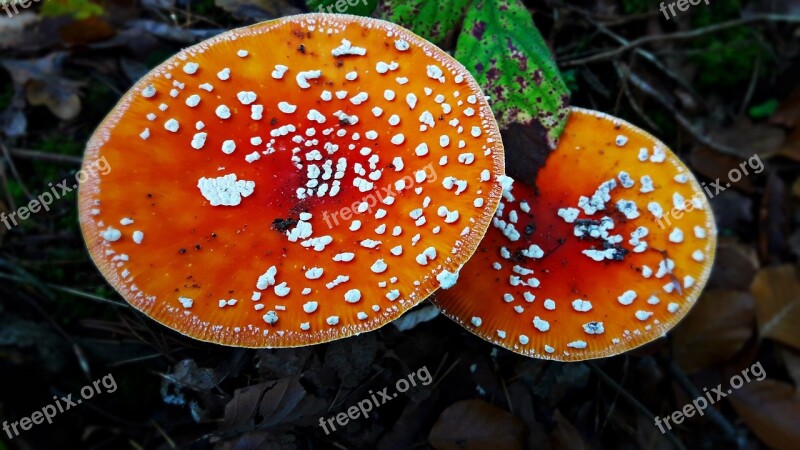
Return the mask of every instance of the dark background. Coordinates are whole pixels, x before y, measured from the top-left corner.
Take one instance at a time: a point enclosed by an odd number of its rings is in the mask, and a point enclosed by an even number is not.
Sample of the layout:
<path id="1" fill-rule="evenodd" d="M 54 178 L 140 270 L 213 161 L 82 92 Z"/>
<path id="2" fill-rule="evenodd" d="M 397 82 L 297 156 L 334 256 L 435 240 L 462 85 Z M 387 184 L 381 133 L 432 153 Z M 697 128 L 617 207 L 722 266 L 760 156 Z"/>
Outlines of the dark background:
<path id="1" fill-rule="evenodd" d="M 343 449 L 583 449 L 594 448 L 707 449 L 800 449 L 800 280 L 796 266 L 800 250 L 800 1 L 712 1 L 667 20 L 658 10 L 658 1 L 605 0 L 576 2 L 526 1 L 572 92 L 571 104 L 608 112 L 644 128 L 667 143 L 690 166 L 701 181 L 711 182 L 756 154 L 767 166 L 711 200 L 720 232 L 717 261 L 704 295 L 685 320 L 669 336 L 635 351 L 595 362 L 566 364 L 524 358 L 481 341 L 441 315 L 426 321 L 433 308 L 427 300 L 409 314 L 421 323 L 401 331 L 393 323 L 373 333 L 308 348 L 278 350 L 239 350 L 200 343 L 172 332 L 129 308 L 91 264 L 81 238 L 74 193 L 9 232 L 0 225 L 0 420 L 14 421 L 110 373 L 119 387 L 114 393 L 102 394 L 11 440 L 0 432 L 0 449 L 104 448 Z M 47 0 L 10 19 L 0 19 L 0 210 L 11 211 L 79 169 L 84 144 L 103 117 L 137 78 L 178 50 L 225 29 L 309 10 L 302 0 Z M 693 416 L 664 436 L 654 426 L 654 417 L 667 415 L 756 361 L 766 370 L 767 379 L 746 384 L 702 417 Z M 356 420 L 327 437 L 316 424 L 320 417 L 330 417 L 424 366 L 435 377 L 432 385 L 415 387 L 364 419 Z"/>

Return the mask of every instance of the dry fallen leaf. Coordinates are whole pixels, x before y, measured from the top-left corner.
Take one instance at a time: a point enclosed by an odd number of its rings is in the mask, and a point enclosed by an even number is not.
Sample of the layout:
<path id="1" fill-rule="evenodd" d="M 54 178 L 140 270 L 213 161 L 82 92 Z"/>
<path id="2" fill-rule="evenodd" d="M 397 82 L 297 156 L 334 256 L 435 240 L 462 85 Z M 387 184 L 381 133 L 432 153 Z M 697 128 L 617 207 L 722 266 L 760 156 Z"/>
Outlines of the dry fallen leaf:
<path id="1" fill-rule="evenodd" d="M 564 417 L 560 411 L 556 410 L 554 414 L 554 418 L 556 425 L 550 436 L 549 444 L 549 448 L 553 450 L 588 450 L 592 448 L 582 437 L 578 429 Z"/>
<path id="2" fill-rule="evenodd" d="M 743 163 L 749 174 L 745 176 L 743 171 L 741 172 L 743 176 L 737 183 L 731 183 L 731 187 L 747 193 L 753 193 L 753 181 L 752 176 L 754 172 L 747 163 L 749 157 L 753 157 L 754 152 L 740 158 L 725 154 L 721 154 L 709 148 L 697 147 L 692 150 L 689 159 L 689 163 L 693 170 L 711 180 L 709 184 L 709 190 L 712 194 L 716 194 L 716 189 L 713 183 L 718 183 L 723 190 L 730 189 L 727 185 L 729 181 L 729 172 L 735 169 L 740 171 Z"/>
<path id="3" fill-rule="evenodd" d="M 66 24 L 58 31 L 65 44 L 78 45 L 86 45 L 95 42 L 101 42 L 112 38 L 116 33 L 116 29 L 106 20 L 98 16 L 91 16 L 87 18 Z"/>
<path id="4" fill-rule="evenodd" d="M 325 405 L 323 400 L 308 393 L 300 383 L 297 377 L 292 377 L 250 386 L 236 390 L 233 399 L 225 406 L 225 429 L 235 429 L 255 425 L 261 428 L 269 428 L 285 423 L 300 424 L 311 418 L 315 419 L 324 413 Z"/>
<path id="5" fill-rule="evenodd" d="M 67 54 L 56 52 L 40 59 L 26 60 L 15 60 L 5 59 L 0 62 L 9 72 L 14 82 L 15 91 L 24 92 L 28 102 L 34 105 L 46 105 L 54 115 L 63 120 L 71 120 L 79 115 L 81 108 L 79 89 L 83 83 L 67 79 L 62 76 L 62 64 Z"/>
<path id="6" fill-rule="evenodd" d="M 7 14 L 0 14 L 0 49 L 11 49 L 23 43 L 33 26 L 42 20 L 35 12 L 23 11 L 19 14 L 9 18 Z"/>
<path id="7" fill-rule="evenodd" d="M 675 446 L 655 425 L 652 419 L 640 414 L 636 415 L 636 432 L 635 437 L 638 444 L 638 448 L 650 450 L 673 450 Z"/>
<path id="8" fill-rule="evenodd" d="M 455 403 L 444 410 L 430 432 L 429 439 L 430 444 L 437 450 L 483 450 L 489 448 L 493 450 L 514 450 L 523 448 L 523 436 L 524 428 L 521 421 L 506 411 L 489 404 L 482 400 L 474 399 L 460 401 Z"/>
<path id="9" fill-rule="evenodd" d="M 674 331 L 672 343 L 674 357 L 681 368 L 690 373 L 727 361 L 740 351 L 753 334 L 754 312 L 754 302 L 749 293 L 730 290 L 710 290 L 705 292 L 696 305 Z"/>
<path id="10" fill-rule="evenodd" d="M 798 418 L 800 418 L 800 394 L 797 389 L 788 384 L 770 379 L 766 379 L 745 384 L 728 398 L 734 408 L 754 434 L 771 448 L 779 450 L 795 450 L 800 447 L 800 427 L 798 427 Z"/>
<path id="11" fill-rule="evenodd" d="M 788 128 L 794 128 L 800 126 L 800 88 L 795 88 L 789 96 L 782 101 L 769 120 L 770 123 Z"/>
<path id="12" fill-rule="evenodd" d="M 789 375 L 792 379 L 796 387 L 800 387 L 800 351 L 795 350 L 786 346 L 781 346 L 780 351 L 781 358 Z"/>
<path id="13" fill-rule="evenodd" d="M 791 236 L 788 241 L 790 249 L 794 254 L 795 258 L 800 258 L 800 230 L 796 230 Z"/>
<path id="14" fill-rule="evenodd" d="M 756 300 L 756 315 L 760 335 L 782 342 L 800 350 L 800 284 L 795 266 L 791 265 L 783 265 L 763 268 L 756 276 L 751 287 L 751 291 Z"/>
<path id="15" fill-rule="evenodd" d="M 715 260 L 721 262 L 714 265 L 708 284 L 708 289 L 716 288 L 749 291 L 752 280 L 760 268 L 760 264 L 756 250 L 751 246 L 746 245 L 733 238 L 721 237 L 718 243 Z"/>
<path id="16" fill-rule="evenodd" d="M 746 159 L 756 154 L 760 155 L 764 157 L 771 155 L 779 148 L 784 141 L 786 133 L 781 128 L 767 124 L 754 124 L 746 119 L 739 119 L 733 124 L 711 131 L 709 134 L 712 140 L 739 151 L 739 155 L 741 159 Z"/>
<path id="17" fill-rule="evenodd" d="M 780 177 L 774 172 L 770 172 L 768 176 L 762 199 L 759 206 L 758 246 L 761 258 L 765 265 L 775 262 L 785 261 L 790 258 L 790 252 L 786 241 L 790 233 L 790 221 L 787 215 L 788 194 L 786 185 Z"/>
<path id="18" fill-rule="evenodd" d="M 796 161 L 800 161 L 800 127 L 793 130 L 787 137 L 783 144 L 777 152 L 775 156 L 782 156 Z"/>

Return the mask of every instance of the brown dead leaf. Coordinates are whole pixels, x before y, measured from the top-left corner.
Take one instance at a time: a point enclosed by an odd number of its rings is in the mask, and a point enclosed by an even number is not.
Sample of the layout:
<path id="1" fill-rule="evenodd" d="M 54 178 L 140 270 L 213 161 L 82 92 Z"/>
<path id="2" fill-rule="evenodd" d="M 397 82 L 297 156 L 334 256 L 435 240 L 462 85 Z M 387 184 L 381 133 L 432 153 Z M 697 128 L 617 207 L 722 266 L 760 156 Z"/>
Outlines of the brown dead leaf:
<path id="1" fill-rule="evenodd" d="M 800 387 L 800 351 L 791 348 L 787 346 L 782 346 L 780 350 L 780 354 L 787 371 L 794 383 L 796 387 Z"/>
<path id="2" fill-rule="evenodd" d="M 233 399 L 225 406 L 224 419 L 225 417 L 224 427 L 230 429 L 234 429 L 254 424 L 256 414 L 258 410 L 259 404 L 264 393 L 271 385 L 269 382 L 250 386 L 235 390 Z"/>
<path id="3" fill-rule="evenodd" d="M 88 18 L 68 23 L 59 30 L 59 33 L 65 43 L 76 45 L 83 45 L 95 42 L 105 41 L 112 38 L 116 33 L 115 28 L 106 20 L 98 16 L 91 16 Z"/>
<path id="4" fill-rule="evenodd" d="M 651 418 L 646 417 L 638 413 L 636 416 L 636 431 L 635 436 L 639 449 L 656 450 L 673 450 L 676 446 L 662 433 L 661 433 Z"/>
<path id="5" fill-rule="evenodd" d="M 0 49 L 9 49 L 14 48 L 18 45 L 22 44 L 26 38 L 26 35 L 30 33 L 30 29 L 41 20 L 37 14 L 27 11 L 23 11 L 13 17 L 8 17 L 7 14 L 0 14 Z"/>
<path id="6" fill-rule="evenodd" d="M 298 377 L 279 379 L 270 390 L 269 388 L 264 395 L 259 408 L 259 414 L 262 419 L 259 425 L 265 427 L 269 427 L 284 423 L 293 423 L 298 420 L 321 414 L 325 407 L 324 401 L 308 393 L 300 383 Z"/>
<path id="7" fill-rule="evenodd" d="M 800 259 L 800 230 L 796 230 L 789 239 L 788 243 L 791 250 L 796 258 Z"/>
<path id="8" fill-rule="evenodd" d="M 796 199 L 800 199 L 800 178 L 796 178 L 793 183 L 792 186 L 792 196 Z"/>
<path id="9" fill-rule="evenodd" d="M 29 81 L 26 90 L 26 95 L 30 104 L 36 106 L 45 105 L 57 118 L 64 120 L 71 120 L 79 115 L 81 107 L 81 103 L 76 91 L 60 87 L 52 86 L 49 81 L 38 79 L 33 79 Z"/>
<path id="10" fill-rule="evenodd" d="M 542 442 L 547 442 L 549 434 L 544 425 L 537 420 L 534 406 L 536 402 L 533 397 L 529 386 L 526 381 L 518 380 L 508 385 L 507 389 L 508 393 L 507 397 L 510 401 L 509 409 L 525 424 L 527 430 L 526 443 L 526 448 L 532 449 L 540 447 Z M 507 398 L 504 394 L 497 399 Z"/>
<path id="11" fill-rule="evenodd" d="M 308 393 L 300 383 L 298 377 L 291 377 L 246 387 L 235 391 L 233 399 L 225 406 L 225 428 L 232 429 L 255 425 L 263 428 L 267 428 L 282 424 L 295 424 L 301 422 L 305 422 L 310 418 L 314 420 L 323 413 L 325 406 L 324 401 Z"/>
<path id="12" fill-rule="evenodd" d="M 720 185 L 724 187 L 729 179 L 729 172 L 734 169 L 739 169 L 741 164 L 744 162 L 756 152 L 751 153 L 741 158 L 725 154 L 721 154 L 711 149 L 703 147 L 698 147 L 693 149 L 690 155 L 690 166 L 697 172 L 713 181 L 718 181 Z M 753 193 L 753 181 L 751 176 L 743 176 L 738 182 L 730 184 L 733 187 L 747 193 Z M 751 174 L 753 174 L 749 166 L 745 165 Z"/>
<path id="13" fill-rule="evenodd" d="M 752 335 L 754 330 L 754 300 L 747 292 L 720 289 L 706 291 L 695 306 L 674 331 L 672 343 L 674 356 L 679 366 L 689 373 L 725 362 L 737 354 Z"/>
<path id="14" fill-rule="evenodd" d="M 789 210 L 787 189 L 784 181 L 772 170 L 768 176 L 759 210 L 758 245 L 762 261 L 767 265 L 771 262 L 789 260 L 790 251 L 786 242 L 790 233 L 789 221 L 786 215 Z"/>
<path id="15" fill-rule="evenodd" d="M 550 436 L 549 443 L 550 450 L 588 450 L 592 448 L 582 437 L 578 429 L 567 419 L 563 415 L 559 410 L 556 410 L 553 417 L 556 424 Z"/>
<path id="16" fill-rule="evenodd" d="M 711 204 L 717 226 L 719 230 L 724 230 L 725 234 L 736 235 L 749 235 L 755 226 L 756 219 L 753 212 L 755 210 L 753 196 L 743 194 L 738 191 L 732 189 L 728 189 L 718 195 L 714 196 Z"/>
<path id="17" fill-rule="evenodd" d="M 792 92 L 786 99 L 782 101 L 769 120 L 770 123 L 788 128 L 794 128 L 800 126 L 800 88 L 795 88 Z"/>
<path id="18" fill-rule="evenodd" d="M 796 267 L 792 265 L 783 265 L 764 268 L 758 272 L 752 284 L 751 291 L 756 300 L 756 314 L 760 336 L 779 341 L 800 350 L 800 284 Z"/>
<path id="19" fill-rule="evenodd" d="M 797 389 L 786 383 L 770 379 L 745 384 L 728 398 L 739 415 L 758 438 L 771 448 L 779 450 L 795 450 L 800 447 L 800 428 L 797 421 L 800 416 L 800 394 Z"/>
<path id="20" fill-rule="evenodd" d="M 757 253 L 752 246 L 745 245 L 732 238 L 721 237 L 718 243 L 716 258 L 720 263 L 714 265 L 708 284 L 709 289 L 716 288 L 749 291 L 751 283 L 760 267 Z"/>
<path id="21" fill-rule="evenodd" d="M 56 52 L 39 59 L 27 60 L 14 60 L 6 59 L 0 60 L 0 64 L 8 70 L 14 83 L 15 91 L 24 92 L 28 102 L 34 105 L 46 105 L 54 115 L 63 120 L 70 120 L 78 116 L 81 109 L 81 103 L 78 94 L 82 83 L 64 78 L 62 74 L 62 62 L 67 54 Z"/>
<path id="22" fill-rule="evenodd" d="M 755 154 L 762 156 L 772 155 L 781 145 L 784 141 L 786 133 L 781 128 L 767 124 L 754 124 L 750 121 L 746 119 L 738 119 L 735 123 L 712 131 L 709 134 L 712 140 L 731 148 L 737 149 L 741 159 L 746 159 Z"/>
<path id="23" fill-rule="evenodd" d="M 429 436 L 429 442 L 437 450 L 481 450 L 489 448 L 496 450 L 520 450 L 524 448 L 523 439 L 524 428 L 521 421 L 506 411 L 489 404 L 482 400 L 472 399 L 456 402 L 444 410 L 433 427 Z"/>
<path id="24" fill-rule="evenodd" d="M 776 156 L 780 156 L 791 159 L 795 161 L 800 161 L 800 127 L 793 130 L 787 137 L 783 144 L 776 153 Z"/>

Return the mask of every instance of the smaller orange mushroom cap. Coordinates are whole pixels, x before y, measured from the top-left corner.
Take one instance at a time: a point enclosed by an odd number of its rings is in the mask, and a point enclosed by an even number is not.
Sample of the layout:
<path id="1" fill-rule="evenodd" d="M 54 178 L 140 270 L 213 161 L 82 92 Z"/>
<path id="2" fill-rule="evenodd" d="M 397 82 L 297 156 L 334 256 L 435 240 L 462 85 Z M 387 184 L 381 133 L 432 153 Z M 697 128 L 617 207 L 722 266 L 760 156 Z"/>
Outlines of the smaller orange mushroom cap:
<path id="1" fill-rule="evenodd" d="M 473 258 L 463 268 L 456 287 L 438 292 L 433 299 L 444 313 L 480 337 L 518 353 L 544 359 L 575 361 L 616 355 L 661 337 L 688 312 L 704 287 L 714 259 L 717 233 L 712 212 L 703 188 L 685 166 L 666 146 L 644 131 L 609 115 L 574 107 L 557 149 L 548 157 L 536 180 L 536 190 L 521 182 L 507 185 L 492 225 Z"/>
<path id="2" fill-rule="evenodd" d="M 244 347 L 290 347 L 328 341 L 379 328 L 429 296 L 436 288 L 450 286 L 489 226 L 501 196 L 504 162 L 500 133 L 482 91 L 464 67 L 447 54 L 407 30 L 384 21 L 343 15 L 309 14 L 281 19 L 227 32 L 179 53 L 145 76 L 123 98 L 89 141 L 85 159 L 87 167 L 104 157 L 112 171 L 82 186 L 80 193 L 81 226 L 92 257 L 107 279 L 132 305 L 171 328 L 201 340 Z"/>

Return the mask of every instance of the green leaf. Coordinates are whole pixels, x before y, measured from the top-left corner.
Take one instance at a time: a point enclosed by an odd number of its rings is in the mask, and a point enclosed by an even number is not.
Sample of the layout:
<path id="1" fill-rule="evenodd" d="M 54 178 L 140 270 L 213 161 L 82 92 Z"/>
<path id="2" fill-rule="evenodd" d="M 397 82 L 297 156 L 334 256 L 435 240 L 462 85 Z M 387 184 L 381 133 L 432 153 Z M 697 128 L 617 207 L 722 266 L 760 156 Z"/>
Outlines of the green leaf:
<path id="1" fill-rule="evenodd" d="M 370 16 L 377 6 L 379 0 L 307 0 L 307 6 L 311 12 L 321 12 L 347 14 L 362 16 Z"/>
<path id="2" fill-rule="evenodd" d="M 103 7 L 88 0 L 50 0 L 43 3 L 40 13 L 43 16 L 57 17 L 60 16 L 71 16 L 77 20 L 81 20 L 86 19 L 92 16 L 99 16 L 103 15 L 104 11 Z"/>
<path id="3" fill-rule="evenodd" d="M 453 40 L 457 31 L 472 0 L 385 0 L 380 11 L 380 18 L 403 26 L 435 44 L 441 47 L 447 47 L 449 42 Z"/>
<path id="4" fill-rule="evenodd" d="M 752 119 L 764 119 L 770 117 L 777 109 L 779 105 L 778 100 L 774 99 L 770 99 L 758 105 L 755 105 L 749 108 L 748 113 Z"/>
<path id="5" fill-rule="evenodd" d="M 455 56 L 473 74 L 488 96 L 500 128 L 506 130 L 529 126 L 534 127 L 523 132 L 527 141 L 544 131 L 546 135 L 546 142 L 550 149 L 554 149 L 565 126 L 569 113 L 568 108 L 569 92 L 543 38 L 535 26 L 531 14 L 519 0 L 477 0 L 468 11 L 456 47 Z"/>

